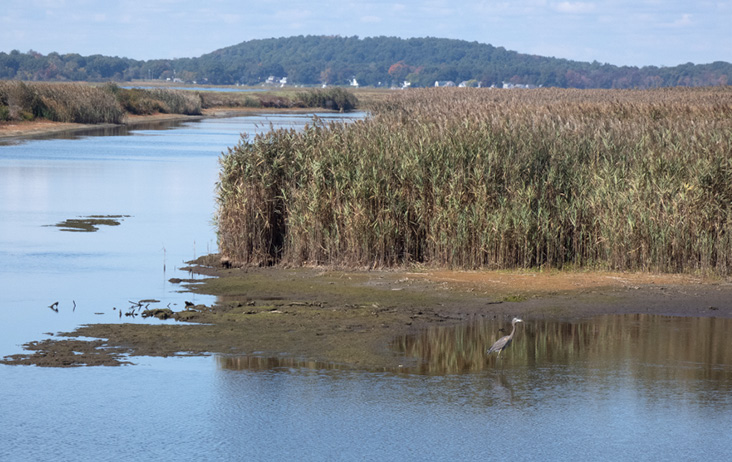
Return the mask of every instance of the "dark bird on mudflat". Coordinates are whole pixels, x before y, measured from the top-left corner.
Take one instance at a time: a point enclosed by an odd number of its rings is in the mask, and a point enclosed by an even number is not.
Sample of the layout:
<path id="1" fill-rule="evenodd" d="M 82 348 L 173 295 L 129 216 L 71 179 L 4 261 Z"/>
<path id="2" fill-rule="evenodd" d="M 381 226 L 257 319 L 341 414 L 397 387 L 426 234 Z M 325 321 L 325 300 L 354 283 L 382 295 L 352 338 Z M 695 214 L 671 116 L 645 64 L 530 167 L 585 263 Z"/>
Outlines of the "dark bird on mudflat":
<path id="1" fill-rule="evenodd" d="M 501 352 L 511 344 L 514 335 L 516 330 L 516 323 L 523 322 L 520 318 L 514 317 L 512 321 L 512 330 L 510 334 L 499 339 L 487 350 L 487 353 L 490 354 L 497 351 L 498 353 L 498 358 L 500 358 Z"/>

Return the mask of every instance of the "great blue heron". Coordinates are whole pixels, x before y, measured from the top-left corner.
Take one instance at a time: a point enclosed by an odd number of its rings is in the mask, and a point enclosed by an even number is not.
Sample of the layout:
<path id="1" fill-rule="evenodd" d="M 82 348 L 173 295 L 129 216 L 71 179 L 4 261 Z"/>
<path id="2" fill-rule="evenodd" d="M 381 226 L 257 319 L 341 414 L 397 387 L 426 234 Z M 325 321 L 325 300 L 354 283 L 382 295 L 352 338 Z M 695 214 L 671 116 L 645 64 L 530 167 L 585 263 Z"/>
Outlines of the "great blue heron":
<path id="1" fill-rule="evenodd" d="M 523 322 L 521 318 L 514 317 L 512 321 L 512 330 L 510 334 L 502 337 L 495 342 L 487 351 L 488 355 L 498 350 L 498 358 L 500 358 L 501 352 L 511 344 L 516 328 L 516 323 Z"/>

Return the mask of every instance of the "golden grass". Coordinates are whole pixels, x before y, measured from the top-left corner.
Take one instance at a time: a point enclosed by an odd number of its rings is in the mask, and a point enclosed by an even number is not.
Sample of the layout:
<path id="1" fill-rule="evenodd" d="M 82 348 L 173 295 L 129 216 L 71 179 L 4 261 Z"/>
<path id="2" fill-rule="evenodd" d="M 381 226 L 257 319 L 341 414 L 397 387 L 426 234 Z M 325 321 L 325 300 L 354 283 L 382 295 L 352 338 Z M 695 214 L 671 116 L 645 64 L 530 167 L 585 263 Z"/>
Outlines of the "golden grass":
<path id="1" fill-rule="evenodd" d="M 729 87 L 703 89 L 668 89 L 647 91 L 439 89 L 398 92 L 372 104 L 372 118 L 348 125 L 315 123 L 302 132 L 278 130 L 232 148 L 222 157 L 218 220 L 220 251 L 235 261 L 250 264 L 323 264 L 389 266 L 418 262 L 445 267 L 476 268 L 586 267 L 619 270 L 731 273 L 732 257 L 732 92 Z"/>
<path id="2" fill-rule="evenodd" d="M 18 81 L 0 81 L 0 108 L 6 108 L 0 112 L 5 114 L 0 120 L 32 120 L 36 118 L 43 118 L 51 121 L 81 123 L 120 123 L 124 116 L 124 112 L 118 103 L 114 95 L 102 88 L 90 85 L 71 83 L 26 83 Z"/>

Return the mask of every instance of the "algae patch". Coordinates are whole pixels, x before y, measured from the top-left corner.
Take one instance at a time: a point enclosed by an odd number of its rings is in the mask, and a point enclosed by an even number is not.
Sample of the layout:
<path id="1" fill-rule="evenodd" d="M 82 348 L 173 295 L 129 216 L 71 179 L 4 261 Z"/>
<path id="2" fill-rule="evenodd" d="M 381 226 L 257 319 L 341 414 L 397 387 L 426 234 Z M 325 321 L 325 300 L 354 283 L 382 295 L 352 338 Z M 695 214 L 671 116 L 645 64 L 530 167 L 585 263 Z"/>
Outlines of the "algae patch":
<path id="1" fill-rule="evenodd" d="M 46 225 L 60 228 L 61 231 L 74 232 L 94 232 L 98 231 L 100 226 L 119 226 L 124 218 L 130 217 L 130 215 L 90 215 L 90 216 L 68 219 L 53 225 Z"/>

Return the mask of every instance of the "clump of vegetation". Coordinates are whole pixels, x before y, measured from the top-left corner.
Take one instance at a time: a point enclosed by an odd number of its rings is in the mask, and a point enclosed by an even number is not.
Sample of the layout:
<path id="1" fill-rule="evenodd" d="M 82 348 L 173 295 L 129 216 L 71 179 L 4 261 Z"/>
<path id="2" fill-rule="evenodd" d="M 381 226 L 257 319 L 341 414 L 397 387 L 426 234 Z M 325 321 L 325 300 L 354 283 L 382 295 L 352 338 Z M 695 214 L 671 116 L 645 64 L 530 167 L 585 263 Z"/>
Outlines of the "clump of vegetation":
<path id="1" fill-rule="evenodd" d="M 167 113 L 193 115 L 202 113 L 201 97 L 195 92 L 165 89 L 124 89 L 109 83 L 102 86 L 70 83 L 27 83 L 19 81 L 0 81 L 0 121 L 46 119 L 51 121 L 93 124 L 102 123 L 121 123 L 127 113 L 134 114 L 142 114 Z"/>
<path id="2" fill-rule="evenodd" d="M 89 85 L 66 83 L 38 83 L 28 84 L 18 81 L 0 81 L 0 120 L 32 120 L 36 118 L 44 118 L 52 121 L 82 123 L 120 123 L 124 116 L 124 112 L 113 95 L 104 89 Z"/>
<path id="3" fill-rule="evenodd" d="M 337 87 L 331 87 L 326 89 L 311 90 L 307 92 L 298 93 L 297 98 L 305 107 L 317 107 L 331 110 L 348 111 L 355 109 L 358 105 L 358 100 L 354 94 L 343 88 Z"/>
<path id="4" fill-rule="evenodd" d="M 623 270 L 732 273 L 732 90 L 726 87 L 693 90 L 685 89 L 630 91 L 435 89 L 401 92 L 372 106 L 372 118 L 350 124 L 316 122 L 302 131 L 280 129 L 240 143 L 222 157 L 217 220 L 220 251 L 229 259 L 245 264 L 323 264 L 389 266 L 419 262 L 431 265 L 466 268 L 590 267 Z"/>
<path id="5" fill-rule="evenodd" d="M 201 100 L 203 108 L 221 107 L 240 108 L 244 107 L 251 108 L 263 108 L 261 100 L 256 94 L 240 92 L 203 91 L 197 93 Z"/>
<path id="6" fill-rule="evenodd" d="M 272 91 L 254 92 L 225 92 L 207 91 L 199 93 L 204 108 L 217 107 L 232 107 L 275 108 L 319 108 L 340 111 L 349 111 L 355 109 L 358 105 L 358 100 L 354 94 L 344 88 L 333 87 L 326 89 L 315 89 L 298 92 L 286 91 L 276 92 Z"/>
<path id="7" fill-rule="evenodd" d="M 129 217 L 129 215 L 92 215 L 90 216 L 64 220 L 52 226 L 58 227 L 61 231 L 80 232 L 97 232 L 100 226 L 116 226 L 120 225 L 123 219 Z"/>
<path id="8" fill-rule="evenodd" d="M 152 88 L 154 89 L 123 89 L 114 84 L 106 84 L 105 88 L 113 94 L 127 113 L 139 115 L 146 115 L 158 113 L 184 114 L 189 115 L 197 115 L 201 114 L 202 108 L 202 102 L 200 97 L 197 93 L 177 90 Z"/>

